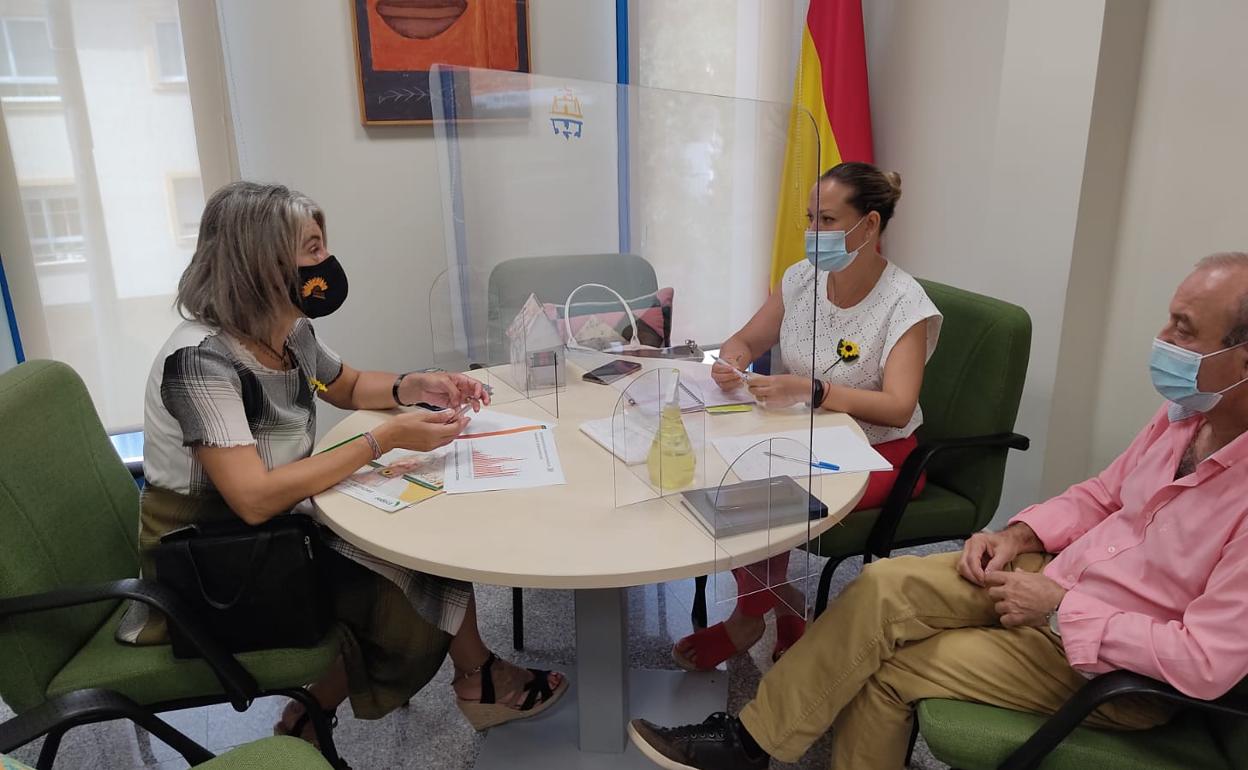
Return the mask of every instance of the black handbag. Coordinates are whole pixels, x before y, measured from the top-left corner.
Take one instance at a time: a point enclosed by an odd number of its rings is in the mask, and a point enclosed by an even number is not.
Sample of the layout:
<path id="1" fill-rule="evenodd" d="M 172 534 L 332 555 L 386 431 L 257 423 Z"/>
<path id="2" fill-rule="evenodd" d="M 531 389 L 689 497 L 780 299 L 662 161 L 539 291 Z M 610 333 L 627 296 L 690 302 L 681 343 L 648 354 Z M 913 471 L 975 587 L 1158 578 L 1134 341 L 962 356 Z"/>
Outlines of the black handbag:
<path id="1" fill-rule="evenodd" d="M 309 647 L 318 644 L 333 623 L 332 603 L 325 568 L 325 551 L 314 520 L 302 514 L 285 514 L 257 526 L 238 523 L 187 526 L 164 535 L 153 551 L 157 581 L 175 591 L 229 652 L 290 647 Z M 168 626 L 175 658 L 199 657 L 195 647 L 174 624 Z"/>

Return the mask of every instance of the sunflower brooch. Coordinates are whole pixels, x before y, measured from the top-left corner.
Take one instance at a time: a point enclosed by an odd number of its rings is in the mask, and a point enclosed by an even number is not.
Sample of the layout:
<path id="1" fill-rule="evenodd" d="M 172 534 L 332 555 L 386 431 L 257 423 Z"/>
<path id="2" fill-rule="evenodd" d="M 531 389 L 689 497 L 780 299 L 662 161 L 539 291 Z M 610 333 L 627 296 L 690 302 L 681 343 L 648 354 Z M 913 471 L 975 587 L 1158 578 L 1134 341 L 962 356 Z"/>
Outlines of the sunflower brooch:
<path id="1" fill-rule="evenodd" d="M 838 364 L 842 362 L 851 363 L 857 360 L 860 356 L 860 348 L 856 342 L 842 338 L 838 342 L 836 350 L 838 358 L 828 367 L 825 370 L 825 374 Z"/>

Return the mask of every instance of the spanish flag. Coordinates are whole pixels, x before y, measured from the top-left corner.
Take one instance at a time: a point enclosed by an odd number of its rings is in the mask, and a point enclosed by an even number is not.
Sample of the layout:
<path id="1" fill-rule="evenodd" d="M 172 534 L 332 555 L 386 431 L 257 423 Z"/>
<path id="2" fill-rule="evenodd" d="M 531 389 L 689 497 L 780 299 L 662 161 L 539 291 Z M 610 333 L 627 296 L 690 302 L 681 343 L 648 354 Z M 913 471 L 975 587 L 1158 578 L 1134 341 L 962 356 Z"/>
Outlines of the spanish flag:
<path id="1" fill-rule="evenodd" d="M 810 0 L 794 88 L 794 104 L 802 109 L 795 109 L 791 118 L 776 223 L 771 279 L 773 286 L 777 285 L 787 268 L 804 257 L 804 237 L 808 195 L 819 174 L 842 161 L 873 162 L 866 56 L 861 0 Z"/>

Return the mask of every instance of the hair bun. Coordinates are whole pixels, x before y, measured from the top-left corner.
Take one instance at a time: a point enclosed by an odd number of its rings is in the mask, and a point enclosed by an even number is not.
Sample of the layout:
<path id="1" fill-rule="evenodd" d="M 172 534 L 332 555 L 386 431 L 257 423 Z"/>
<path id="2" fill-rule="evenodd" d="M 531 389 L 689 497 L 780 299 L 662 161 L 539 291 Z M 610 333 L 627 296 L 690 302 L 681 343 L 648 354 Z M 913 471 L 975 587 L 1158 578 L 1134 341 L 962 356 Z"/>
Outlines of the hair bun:
<path id="1" fill-rule="evenodd" d="M 900 196 L 902 191 L 901 186 L 901 177 L 899 173 L 894 171 L 881 171 L 893 192 L 895 202 Z"/>

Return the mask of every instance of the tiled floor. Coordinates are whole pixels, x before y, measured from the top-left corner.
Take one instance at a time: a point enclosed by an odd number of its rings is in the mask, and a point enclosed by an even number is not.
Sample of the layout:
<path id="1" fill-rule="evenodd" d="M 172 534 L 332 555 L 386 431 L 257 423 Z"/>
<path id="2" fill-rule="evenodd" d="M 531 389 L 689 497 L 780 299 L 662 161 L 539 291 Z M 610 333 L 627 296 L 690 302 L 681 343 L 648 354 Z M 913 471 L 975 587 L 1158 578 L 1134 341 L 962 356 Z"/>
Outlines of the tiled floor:
<path id="1" fill-rule="evenodd" d="M 449 660 L 436 679 L 407 706 L 379 721 L 355 720 L 344 703 L 335 737 L 342 755 L 358 770 L 373 768 L 430 768 L 462 770 L 472 769 L 483 739 L 468 726 L 452 703 L 449 685 L 451 673 Z M 127 723 L 115 722 L 74 729 L 66 737 L 56 763 L 57 770 L 85 770 L 138 768 L 168 770 L 187 766 L 170 748 Z M 663 669 L 675 668 L 669 656 L 673 641 L 688 633 L 693 582 L 685 581 L 630 590 L 630 637 L 632 666 Z M 568 592 L 526 590 L 526 651 L 510 659 L 570 670 L 574 662 L 572 594 Z M 283 703 L 270 699 L 258 702 L 246 713 L 235 713 L 228 704 L 167 714 L 167 721 L 214 752 L 269 735 Z M 769 668 L 775 630 L 769 625 L 768 633 L 749 656 L 730 661 L 729 711 L 737 712 L 756 689 L 759 678 Z M 499 653 L 511 653 L 510 589 L 480 586 L 477 592 L 483 637 Z M 772 768 L 828 768 L 829 739 L 823 739 L 796 766 L 773 762 Z M 943 768 L 919 742 L 912 768 Z M 834 591 L 857 575 L 857 566 L 844 563 L 838 571 Z M 38 753 L 38 743 L 18 751 L 16 757 L 32 764 Z M 731 608 L 730 604 L 710 605 L 711 621 L 723 618 Z M 790 573 L 804 570 L 805 559 L 794 558 Z M 0 722 L 10 716 L 7 708 L 0 702 Z M 814 575 L 822 562 L 812 557 L 810 569 Z M 941 550 L 930 546 L 922 552 Z"/>

